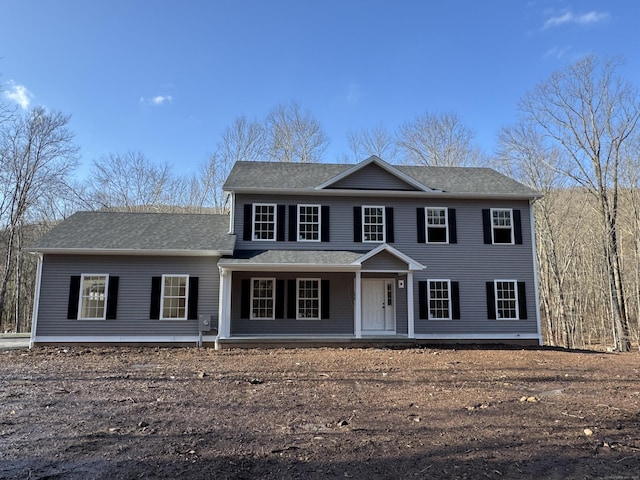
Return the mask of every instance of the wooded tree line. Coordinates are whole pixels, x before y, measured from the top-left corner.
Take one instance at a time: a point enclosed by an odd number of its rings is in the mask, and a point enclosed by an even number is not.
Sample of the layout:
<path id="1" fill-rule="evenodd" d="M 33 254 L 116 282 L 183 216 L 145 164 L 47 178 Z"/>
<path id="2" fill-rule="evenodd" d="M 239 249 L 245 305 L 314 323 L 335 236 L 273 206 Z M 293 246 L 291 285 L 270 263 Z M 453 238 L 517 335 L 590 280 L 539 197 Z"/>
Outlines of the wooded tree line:
<path id="1" fill-rule="evenodd" d="M 535 202 L 535 213 L 541 309 L 545 343 L 577 349 L 597 344 L 627 351 L 640 335 L 640 98 L 637 86 L 620 77 L 621 61 L 589 56 L 544 80 L 521 98 L 517 122 L 498 131 L 498 150 L 489 155 L 477 146 L 473 131 L 453 112 L 426 112 L 390 130 L 383 125 L 346 133 L 350 150 L 337 160 L 350 164 L 374 154 L 393 164 L 448 166 L 491 166 L 542 192 L 545 197 Z M 3 229 L 3 256 L 0 285 L 1 330 L 27 331 L 30 327 L 36 261 L 25 252 L 23 248 L 58 221 L 76 210 L 114 209 L 128 211 L 183 211 L 196 213 L 227 211 L 228 205 L 221 187 L 235 161 L 243 160 L 322 162 L 329 140 L 318 120 L 294 101 L 277 105 L 263 119 L 250 119 L 241 114 L 223 131 L 208 158 L 194 175 L 179 175 L 170 164 L 156 164 L 140 152 L 109 153 L 93 161 L 88 181 L 73 180 L 81 154 L 69 128 L 69 116 L 37 107 L 26 113 L 0 105 L 0 217 Z"/>

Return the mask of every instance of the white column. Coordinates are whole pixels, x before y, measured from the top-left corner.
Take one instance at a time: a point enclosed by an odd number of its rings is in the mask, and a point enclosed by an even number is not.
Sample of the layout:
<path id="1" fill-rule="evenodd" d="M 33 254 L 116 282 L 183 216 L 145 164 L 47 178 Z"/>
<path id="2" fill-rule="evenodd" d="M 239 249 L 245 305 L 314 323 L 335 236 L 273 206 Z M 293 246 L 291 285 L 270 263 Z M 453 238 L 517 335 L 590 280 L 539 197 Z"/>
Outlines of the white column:
<path id="1" fill-rule="evenodd" d="M 230 325 L 231 303 L 231 272 L 225 268 L 220 268 L 219 306 L 218 323 L 218 338 L 228 338 L 230 335 Z"/>
<path id="2" fill-rule="evenodd" d="M 361 317 L 362 313 L 361 308 L 361 272 L 357 271 L 355 275 L 355 285 L 354 289 L 355 291 L 354 310 L 355 334 L 356 338 L 361 338 L 362 336 L 361 328 L 362 324 Z"/>
<path id="3" fill-rule="evenodd" d="M 415 320 L 414 311 L 414 300 L 413 277 L 413 272 L 409 271 L 407 274 L 407 282 L 406 286 L 407 302 L 408 328 L 408 338 L 415 338 L 414 324 Z"/>

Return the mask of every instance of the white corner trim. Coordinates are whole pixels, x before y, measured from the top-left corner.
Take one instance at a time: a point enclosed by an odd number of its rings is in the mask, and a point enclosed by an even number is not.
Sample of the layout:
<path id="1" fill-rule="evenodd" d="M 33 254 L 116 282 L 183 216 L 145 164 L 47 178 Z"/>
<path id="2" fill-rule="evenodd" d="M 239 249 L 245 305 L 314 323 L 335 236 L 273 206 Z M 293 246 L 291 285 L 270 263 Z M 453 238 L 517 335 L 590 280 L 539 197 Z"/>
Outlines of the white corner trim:
<path id="1" fill-rule="evenodd" d="M 39 308 L 40 294 L 41 283 L 43 263 L 43 255 L 38 253 L 37 256 L 38 257 L 37 264 L 36 281 L 33 307 L 32 318 L 32 323 L 30 340 L 29 344 L 29 348 L 32 348 L 34 344 L 34 339 L 36 335 L 37 329 L 38 312 Z"/>

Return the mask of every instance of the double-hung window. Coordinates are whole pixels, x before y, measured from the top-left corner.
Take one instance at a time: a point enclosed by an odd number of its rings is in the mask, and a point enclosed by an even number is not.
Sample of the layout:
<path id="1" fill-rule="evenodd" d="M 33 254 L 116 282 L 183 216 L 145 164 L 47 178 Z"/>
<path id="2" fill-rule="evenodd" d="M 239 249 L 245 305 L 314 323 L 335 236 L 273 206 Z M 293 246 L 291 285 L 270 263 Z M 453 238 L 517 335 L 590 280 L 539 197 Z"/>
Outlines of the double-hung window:
<path id="1" fill-rule="evenodd" d="M 494 244 L 514 244 L 514 239 L 513 221 L 512 214 L 512 209 L 491 209 L 492 239 Z"/>
<path id="2" fill-rule="evenodd" d="M 363 242 L 385 242 L 385 208 L 382 206 L 362 206 L 362 238 Z"/>
<path id="3" fill-rule="evenodd" d="M 275 204 L 253 204 L 253 240 L 276 240 L 276 230 L 277 212 Z"/>
<path id="4" fill-rule="evenodd" d="M 512 280 L 495 280 L 495 304 L 497 319 L 513 320 L 518 319 L 518 297 L 517 282 Z"/>
<path id="5" fill-rule="evenodd" d="M 162 280 L 161 305 L 160 309 L 161 313 L 161 319 L 169 319 L 174 320 L 187 319 L 188 291 L 188 275 L 163 275 Z"/>
<path id="6" fill-rule="evenodd" d="M 251 306 L 250 315 L 250 319 L 274 319 L 275 291 L 275 278 L 251 278 L 251 297 L 250 302 Z"/>
<path id="7" fill-rule="evenodd" d="M 297 279 L 297 312 L 296 319 L 315 320 L 320 319 L 320 279 Z"/>
<path id="8" fill-rule="evenodd" d="M 426 222 L 427 234 L 426 239 L 427 243 L 446 243 L 449 241 L 448 228 L 448 215 L 447 208 L 438 208 L 426 207 Z"/>
<path id="9" fill-rule="evenodd" d="M 321 210 L 319 205 L 298 205 L 298 241 L 320 241 L 320 232 Z"/>
<path id="10" fill-rule="evenodd" d="M 79 319 L 106 319 L 106 314 L 107 296 L 109 276 L 102 274 L 83 274 L 81 277 L 81 283 L 79 305 Z"/>
<path id="11" fill-rule="evenodd" d="M 428 300 L 429 304 L 429 319 L 448 320 L 452 318 L 451 311 L 451 295 L 450 280 L 429 280 Z"/>

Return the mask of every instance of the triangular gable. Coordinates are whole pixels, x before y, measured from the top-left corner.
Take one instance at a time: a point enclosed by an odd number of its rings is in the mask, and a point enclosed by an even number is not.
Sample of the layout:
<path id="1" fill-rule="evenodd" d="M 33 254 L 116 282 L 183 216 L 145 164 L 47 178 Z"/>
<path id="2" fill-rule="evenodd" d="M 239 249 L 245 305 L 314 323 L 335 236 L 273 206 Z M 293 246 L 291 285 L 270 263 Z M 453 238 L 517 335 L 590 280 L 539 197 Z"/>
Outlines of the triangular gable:
<path id="1" fill-rule="evenodd" d="M 383 261 L 390 256 L 391 256 L 406 265 L 406 270 L 412 271 L 423 270 L 426 268 L 425 266 L 391 246 L 385 243 L 380 245 L 362 256 L 350 265 L 358 265 L 362 266 L 366 262 L 373 264 L 376 262 L 367 262 L 380 255 L 382 262 L 387 264 L 389 263 Z"/>
<path id="2" fill-rule="evenodd" d="M 376 156 L 371 156 L 367 160 L 355 165 L 351 168 L 317 186 L 316 189 L 342 189 L 365 190 L 385 190 L 418 191 L 431 192 L 436 191 L 424 185 Z"/>

